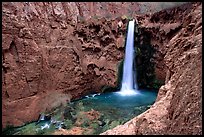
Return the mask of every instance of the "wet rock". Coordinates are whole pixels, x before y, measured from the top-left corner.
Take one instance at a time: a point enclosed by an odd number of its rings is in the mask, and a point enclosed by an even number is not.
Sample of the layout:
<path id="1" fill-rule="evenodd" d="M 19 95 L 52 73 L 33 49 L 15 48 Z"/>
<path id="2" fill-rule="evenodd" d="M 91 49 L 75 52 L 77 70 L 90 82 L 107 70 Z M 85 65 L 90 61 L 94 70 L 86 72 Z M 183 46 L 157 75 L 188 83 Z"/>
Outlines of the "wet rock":
<path id="1" fill-rule="evenodd" d="M 99 126 L 103 127 L 106 123 L 103 121 L 98 121 Z"/>
<path id="2" fill-rule="evenodd" d="M 55 129 L 63 129 L 67 128 L 64 122 L 58 121 L 57 121 L 54 123 L 50 122 L 55 126 Z"/>
<path id="3" fill-rule="evenodd" d="M 65 109 L 63 113 L 64 119 L 68 119 L 72 121 L 75 121 L 76 119 L 73 115 L 73 113 L 74 109 L 72 107 L 68 106 L 66 107 L 65 108 Z"/>
<path id="4" fill-rule="evenodd" d="M 51 116 L 49 115 L 40 114 L 39 117 L 38 122 L 37 120 L 36 125 L 40 123 L 42 121 L 50 121 L 51 120 Z"/>

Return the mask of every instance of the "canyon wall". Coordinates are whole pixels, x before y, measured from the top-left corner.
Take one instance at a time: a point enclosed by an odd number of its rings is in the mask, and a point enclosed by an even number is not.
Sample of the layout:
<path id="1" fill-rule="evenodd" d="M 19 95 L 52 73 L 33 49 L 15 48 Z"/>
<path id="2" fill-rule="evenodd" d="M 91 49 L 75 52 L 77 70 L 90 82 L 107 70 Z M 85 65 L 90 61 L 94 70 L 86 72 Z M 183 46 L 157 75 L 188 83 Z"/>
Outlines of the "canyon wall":
<path id="1" fill-rule="evenodd" d="M 76 9 L 77 7 L 72 5 L 73 3 L 18 3 L 6 2 L 3 3 L 2 16 L 2 125 L 4 129 L 7 126 L 19 126 L 37 119 L 41 112 L 46 112 L 62 104 L 64 104 L 71 99 L 78 98 L 91 92 L 101 92 L 101 88 L 106 85 L 112 86 L 116 86 L 117 78 L 117 66 L 119 62 L 123 57 L 123 50 L 119 49 L 124 43 L 123 36 L 119 38 L 117 35 L 117 22 L 106 21 L 106 19 L 97 20 L 91 19 L 89 21 L 76 24 L 75 17 L 78 13 Z M 125 31 L 126 27 L 125 24 L 121 30 Z M 66 17 L 71 14 L 67 12 L 71 12 L 74 16 Z M 59 7 L 60 4 L 65 7 Z"/>
<path id="2" fill-rule="evenodd" d="M 166 65 L 164 56 L 166 55 L 167 48 L 162 46 L 168 43 L 171 38 L 164 40 L 166 35 L 170 35 L 171 31 L 162 38 L 157 33 L 158 28 L 152 27 L 151 24 L 156 24 L 148 18 L 156 19 L 157 14 L 151 15 L 151 13 L 155 12 L 159 9 L 165 8 L 174 5 L 163 5 L 159 3 L 147 4 L 149 3 L 131 2 L 127 3 L 119 2 L 112 2 L 108 3 L 104 2 L 89 3 L 83 2 L 4 2 L 2 5 L 2 127 L 4 128 L 9 125 L 15 126 L 19 126 L 37 119 L 41 112 L 48 111 L 62 104 L 64 104 L 71 99 L 78 98 L 91 92 L 100 92 L 105 85 L 112 86 L 116 86 L 117 82 L 117 71 L 118 65 L 123 58 L 124 52 L 124 39 L 127 22 L 124 21 L 120 29 L 118 23 L 121 19 L 112 19 L 118 17 L 137 17 L 144 29 L 144 35 L 149 34 L 152 38 L 151 44 L 158 50 L 154 60 L 156 63 L 156 76 L 160 79 L 168 81 L 174 73 L 173 69 L 168 65 Z M 148 16 L 137 15 L 150 12 Z M 176 31 L 176 24 L 170 23 L 170 26 L 174 25 Z M 164 34 L 161 29 L 159 33 Z M 166 71 L 168 76 L 166 79 Z M 163 40 L 167 43 L 162 43 Z M 155 44 L 156 41 L 160 44 Z M 160 42 L 156 39 L 159 38 Z"/>
<path id="3" fill-rule="evenodd" d="M 151 36 L 151 44 L 157 49 L 158 55 L 154 61 L 164 63 L 155 63 L 162 68 L 166 69 L 165 84 L 159 89 L 158 96 L 155 103 L 151 107 L 150 109 L 124 124 L 125 125 L 120 125 L 101 134 L 104 135 L 149 135 L 153 134 L 174 135 L 180 134 L 191 135 L 202 135 L 202 71 L 202 3 L 194 3 L 192 4 L 186 4 L 176 8 L 161 11 L 150 16 L 140 17 L 138 18 L 141 25 L 144 29 L 145 33 Z"/>

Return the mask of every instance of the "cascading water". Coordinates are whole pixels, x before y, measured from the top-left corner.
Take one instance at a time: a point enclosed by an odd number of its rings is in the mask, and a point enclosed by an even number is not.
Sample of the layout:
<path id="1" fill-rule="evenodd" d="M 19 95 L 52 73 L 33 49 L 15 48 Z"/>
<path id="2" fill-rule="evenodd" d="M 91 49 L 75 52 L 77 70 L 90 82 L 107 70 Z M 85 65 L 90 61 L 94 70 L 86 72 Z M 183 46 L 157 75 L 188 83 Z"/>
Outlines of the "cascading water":
<path id="1" fill-rule="evenodd" d="M 135 20 L 131 20 L 133 21 L 129 21 L 128 28 L 127 38 L 126 40 L 125 57 L 123 68 L 123 72 L 122 85 L 121 89 L 118 93 L 122 95 L 134 95 L 138 93 L 137 90 L 137 84 L 134 79 L 135 79 L 136 75 L 136 71 L 133 70 L 134 58 L 134 34 L 135 24 Z"/>

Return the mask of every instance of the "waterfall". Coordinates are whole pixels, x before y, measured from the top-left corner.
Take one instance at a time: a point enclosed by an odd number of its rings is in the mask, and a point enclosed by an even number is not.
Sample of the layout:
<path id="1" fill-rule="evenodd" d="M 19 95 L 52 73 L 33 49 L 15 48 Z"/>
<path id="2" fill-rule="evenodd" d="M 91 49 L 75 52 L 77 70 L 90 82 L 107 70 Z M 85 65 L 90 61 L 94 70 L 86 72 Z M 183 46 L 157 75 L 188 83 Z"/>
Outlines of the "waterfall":
<path id="1" fill-rule="evenodd" d="M 119 92 L 117 92 L 121 94 L 122 95 L 132 95 L 137 94 L 137 83 L 135 79 L 136 79 L 136 71 L 132 68 L 134 68 L 134 38 L 135 20 L 131 20 L 133 21 L 129 21 L 128 28 L 126 43 L 125 52 L 125 56 L 123 68 L 122 86 Z"/>

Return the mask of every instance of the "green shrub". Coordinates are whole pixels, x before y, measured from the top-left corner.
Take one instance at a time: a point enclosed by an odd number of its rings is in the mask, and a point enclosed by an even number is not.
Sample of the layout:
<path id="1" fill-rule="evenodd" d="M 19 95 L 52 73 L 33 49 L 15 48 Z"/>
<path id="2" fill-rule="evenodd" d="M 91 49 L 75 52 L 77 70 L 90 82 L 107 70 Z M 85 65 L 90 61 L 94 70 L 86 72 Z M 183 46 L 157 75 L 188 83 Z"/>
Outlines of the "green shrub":
<path id="1" fill-rule="evenodd" d="M 121 124 L 120 123 L 119 121 L 118 121 L 112 121 L 109 127 L 111 129 Z"/>
<path id="2" fill-rule="evenodd" d="M 7 124 L 6 126 L 2 131 L 2 135 L 12 135 L 15 131 L 14 127 L 12 126 L 14 125 Z"/>
<path id="3" fill-rule="evenodd" d="M 82 120 L 83 120 L 83 122 L 81 126 L 81 127 L 85 127 L 85 128 L 89 126 L 90 122 L 91 122 L 89 118 L 88 120 L 88 118 L 84 116 Z"/>
<path id="4" fill-rule="evenodd" d="M 91 127 L 94 129 L 98 129 L 99 127 L 98 123 L 94 122 L 95 123 L 91 123 L 90 126 Z"/>
<path id="5" fill-rule="evenodd" d="M 73 127 L 73 123 L 72 120 L 66 119 L 64 122 L 64 123 L 66 127 L 66 129 L 71 129 L 69 128 Z"/>

